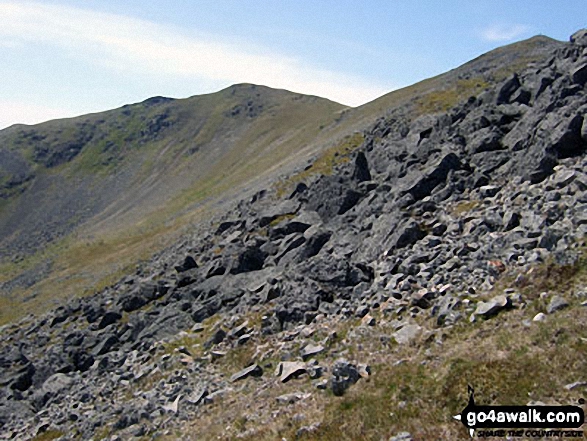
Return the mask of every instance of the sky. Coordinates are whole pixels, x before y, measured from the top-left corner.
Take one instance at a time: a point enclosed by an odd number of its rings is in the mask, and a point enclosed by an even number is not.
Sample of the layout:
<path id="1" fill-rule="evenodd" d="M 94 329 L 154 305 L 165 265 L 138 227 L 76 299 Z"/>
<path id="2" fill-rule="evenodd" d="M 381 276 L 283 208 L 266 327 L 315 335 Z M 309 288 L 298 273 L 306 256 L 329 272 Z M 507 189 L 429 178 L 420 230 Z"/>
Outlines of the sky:
<path id="1" fill-rule="evenodd" d="M 236 83 L 254 83 L 327 98 L 351 106 L 361 105 L 389 92 L 454 68 L 496 47 L 539 34 L 566 41 L 574 31 L 587 26 L 586 0 L 566 0 L 560 3 L 549 0 L 361 0 L 157 0 L 61 0 L 52 1 L 0 0 L 0 129 L 19 123 L 31 124 L 115 108 L 154 96 L 181 98 L 217 91 Z"/>

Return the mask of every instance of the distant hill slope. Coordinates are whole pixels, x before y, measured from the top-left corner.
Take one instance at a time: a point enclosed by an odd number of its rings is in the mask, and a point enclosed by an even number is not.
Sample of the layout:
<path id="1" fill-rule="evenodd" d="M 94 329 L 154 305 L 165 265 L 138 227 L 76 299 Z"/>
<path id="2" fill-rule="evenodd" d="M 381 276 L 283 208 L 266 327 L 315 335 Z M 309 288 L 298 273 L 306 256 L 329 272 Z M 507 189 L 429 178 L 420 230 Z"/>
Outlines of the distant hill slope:
<path id="1" fill-rule="evenodd" d="M 423 115 L 443 112 L 469 96 L 475 95 L 531 62 L 543 59 L 564 43 L 538 36 L 525 41 L 499 48 L 447 73 L 388 94 L 370 103 L 354 109 L 320 98 L 252 85 L 235 85 L 216 93 L 179 100 L 157 97 L 111 111 L 31 126 L 19 125 L 0 131 L 0 291 L 4 299 L 0 322 L 27 312 L 41 309 L 51 302 L 100 289 L 131 270 L 138 261 L 177 240 L 195 220 L 210 218 L 214 207 L 226 207 L 244 195 L 271 188 L 278 178 L 297 170 L 291 178 L 282 180 L 278 187 L 282 191 L 290 191 L 300 175 L 325 173 L 363 140 L 359 133 L 390 112 L 400 112 L 410 120 Z M 306 170 L 309 158 L 317 159 L 313 167 Z M 26 312 L 21 307 L 23 299 L 26 303 Z"/>
<path id="2" fill-rule="evenodd" d="M 291 159 L 325 127 L 334 121 L 344 106 L 324 99 L 242 83 L 216 93 L 179 100 L 158 97 L 110 111 L 30 126 L 16 125 L 0 132 L 0 257 L 4 263 L 1 267 L 0 286 L 4 293 L 35 292 L 29 289 L 52 273 L 61 272 L 61 281 L 52 279 L 51 286 L 63 286 L 64 280 L 75 289 L 91 287 L 101 277 L 93 277 L 94 269 L 100 269 L 99 256 L 112 257 L 118 270 L 122 261 L 133 264 L 140 255 L 139 248 L 152 252 L 149 241 L 154 232 L 172 232 L 178 226 L 167 224 L 206 200 L 230 200 L 230 194 L 243 189 L 249 181 L 263 179 L 283 162 Z M 71 283 L 72 268 L 88 275 Z M 130 251 L 128 240 L 132 236 L 133 245 L 144 244 Z M 90 256 L 97 257 L 98 261 L 79 262 Z"/>

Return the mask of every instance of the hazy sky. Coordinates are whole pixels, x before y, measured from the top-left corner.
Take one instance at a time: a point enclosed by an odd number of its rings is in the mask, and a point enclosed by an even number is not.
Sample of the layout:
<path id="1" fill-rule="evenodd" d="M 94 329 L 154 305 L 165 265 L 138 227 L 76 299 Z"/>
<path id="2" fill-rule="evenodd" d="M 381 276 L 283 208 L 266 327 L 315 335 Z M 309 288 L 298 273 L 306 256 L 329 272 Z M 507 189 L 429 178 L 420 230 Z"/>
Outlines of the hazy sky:
<path id="1" fill-rule="evenodd" d="M 248 82 L 322 96 L 352 106 L 362 104 L 392 90 L 451 69 L 495 47 L 538 34 L 566 41 L 572 32 L 587 25 L 586 0 L 568 0 L 557 2 L 550 0 L 444 0 L 440 1 L 394 0 L 160 0 L 8 1 L 0 0 L 0 129 L 15 123 L 30 123 L 110 109 L 158 95 L 180 98 L 216 91 L 235 83 Z"/>

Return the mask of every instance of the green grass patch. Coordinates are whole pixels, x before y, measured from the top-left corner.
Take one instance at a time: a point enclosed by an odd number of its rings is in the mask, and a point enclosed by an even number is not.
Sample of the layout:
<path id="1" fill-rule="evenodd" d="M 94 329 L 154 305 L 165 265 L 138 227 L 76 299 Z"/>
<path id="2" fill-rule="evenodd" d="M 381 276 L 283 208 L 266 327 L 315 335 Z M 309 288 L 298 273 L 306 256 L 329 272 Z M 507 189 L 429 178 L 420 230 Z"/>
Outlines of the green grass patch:
<path id="1" fill-rule="evenodd" d="M 57 439 L 65 435 L 64 434 L 64 433 L 58 430 L 50 429 L 38 435 L 33 438 L 33 441 L 49 441 Z"/>
<path id="2" fill-rule="evenodd" d="M 323 151 L 309 168 L 293 175 L 286 179 L 279 182 L 276 187 L 277 196 L 281 197 L 294 188 L 298 183 L 302 182 L 310 176 L 318 174 L 331 175 L 337 165 L 349 161 L 351 153 L 364 142 L 364 137 L 362 133 L 356 133 L 345 137 L 343 141 Z"/>
<path id="3" fill-rule="evenodd" d="M 488 82 L 482 78 L 473 78 L 469 79 L 463 79 L 457 80 L 453 86 L 447 89 L 434 90 L 425 95 L 417 101 L 417 113 L 421 114 L 445 112 L 449 110 L 462 101 L 472 96 L 476 96 L 490 86 Z"/>
<path id="4" fill-rule="evenodd" d="M 460 217 L 475 209 L 480 206 L 480 201 L 476 200 L 469 200 L 467 201 L 460 201 L 453 207 L 452 211 L 452 215 L 456 217 Z"/>

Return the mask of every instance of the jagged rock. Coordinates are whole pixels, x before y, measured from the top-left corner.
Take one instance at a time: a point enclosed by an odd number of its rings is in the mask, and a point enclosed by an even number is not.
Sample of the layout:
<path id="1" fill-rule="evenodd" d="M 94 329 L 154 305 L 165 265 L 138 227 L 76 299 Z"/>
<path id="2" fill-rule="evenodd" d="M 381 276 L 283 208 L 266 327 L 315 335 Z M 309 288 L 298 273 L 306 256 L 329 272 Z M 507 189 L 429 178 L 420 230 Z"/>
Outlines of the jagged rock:
<path id="1" fill-rule="evenodd" d="M 565 389 L 570 391 L 579 388 L 585 388 L 583 387 L 587 386 L 587 382 L 583 381 L 578 381 L 565 385 L 564 387 Z"/>
<path id="2" fill-rule="evenodd" d="M 579 85 L 584 86 L 587 81 L 587 62 L 585 62 L 578 67 L 574 69 L 571 72 L 571 78 L 574 83 Z"/>
<path id="3" fill-rule="evenodd" d="M 246 319 L 243 323 L 236 327 L 230 330 L 228 334 L 228 337 L 232 339 L 238 338 L 246 334 L 247 334 L 248 330 L 249 323 Z M 223 340 L 221 340 L 217 343 L 219 343 Z"/>
<path id="4" fill-rule="evenodd" d="M 520 225 L 520 221 L 521 217 L 518 212 L 507 210 L 503 218 L 503 227 L 505 231 L 509 231 L 516 227 Z"/>
<path id="5" fill-rule="evenodd" d="M 69 388 L 72 384 L 74 380 L 69 376 L 65 374 L 60 373 L 56 373 L 48 378 L 43 384 L 41 389 L 44 394 L 56 395 Z"/>
<path id="6" fill-rule="evenodd" d="M 547 312 L 548 314 L 552 314 L 557 311 L 561 310 L 568 307 L 569 303 L 563 298 L 557 295 L 553 296 L 547 307 Z"/>
<path id="7" fill-rule="evenodd" d="M 172 413 L 177 414 L 179 410 L 179 403 L 182 397 L 181 393 L 180 396 L 179 394 L 175 399 L 175 400 L 164 405 L 163 404 L 163 409 L 167 411 Z"/>
<path id="8" fill-rule="evenodd" d="M 289 199 L 290 200 L 285 200 L 278 204 L 272 207 L 262 214 L 259 219 L 259 224 L 261 227 L 265 227 L 275 220 L 282 216 L 292 215 L 297 212 L 300 206 L 299 202 Z"/>
<path id="9" fill-rule="evenodd" d="M 363 152 L 358 152 L 355 161 L 355 165 L 353 173 L 352 178 L 358 182 L 371 181 L 372 177 L 369 168 L 367 158 Z"/>
<path id="10" fill-rule="evenodd" d="M 510 98 L 514 93 L 521 85 L 518 75 L 514 74 L 513 76 L 506 80 L 498 92 L 496 102 L 497 105 L 508 103 L 510 102 Z"/>
<path id="11" fill-rule="evenodd" d="M 221 235 L 226 231 L 235 226 L 239 225 L 242 222 L 238 221 L 225 221 L 220 223 L 215 233 L 216 237 Z"/>
<path id="12" fill-rule="evenodd" d="M 347 189 L 344 194 L 339 208 L 337 214 L 341 215 L 345 213 L 355 206 L 360 201 L 363 196 L 363 194 L 357 191 L 351 189 Z"/>
<path id="13" fill-rule="evenodd" d="M 472 138 L 468 141 L 467 146 L 470 153 L 475 154 L 486 152 L 490 152 L 503 149 L 504 148 L 501 143 L 502 135 L 498 130 L 489 127 L 480 130 L 474 133 Z"/>
<path id="14" fill-rule="evenodd" d="M 108 334 L 93 350 L 91 355 L 97 356 L 102 355 L 110 351 L 119 341 L 118 337 L 113 334 Z"/>
<path id="15" fill-rule="evenodd" d="M 501 190 L 501 187 L 496 185 L 486 185 L 479 188 L 482 197 L 484 198 L 488 198 L 493 197 Z"/>
<path id="16" fill-rule="evenodd" d="M 36 371 L 35 367 L 32 363 L 28 363 L 27 365 L 20 369 L 9 383 L 11 389 L 15 389 L 21 391 L 26 391 L 32 386 L 33 382 L 33 376 L 35 375 Z"/>
<path id="17" fill-rule="evenodd" d="M 125 298 L 120 299 L 119 303 L 123 311 L 127 312 L 131 312 L 139 309 L 143 307 L 147 303 L 145 299 L 137 295 L 129 295 L 123 297 Z"/>
<path id="18" fill-rule="evenodd" d="M 186 396 L 186 401 L 193 405 L 197 405 L 201 403 L 208 394 L 208 389 L 205 387 L 201 387 L 201 388 L 190 394 L 190 395 Z"/>
<path id="19" fill-rule="evenodd" d="M 225 274 L 226 270 L 226 268 L 222 260 L 218 259 L 211 262 L 206 269 L 206 279 L 211 278 L 215 276 L 219 276 Z"/>
<path id="20" fill-rule="evenodd" d="M 307 426 L 303 426 L 299 428 L 296 432 L 296 439 L 306 437 L 304 436 L 310 435 L 317 432 L 320 428 L 322 423 L 318 422 Z"/>
<path id="21" fill-rule="evenodd" d="M 204 346 L 209 348 L 213 345 L 217 345 L 223 342 L 227 335 L 226 331 L 222 329 L 218 329 L 213 335 L 205 344 Z"/>
<path id="22" fill-rule="evenodd" d="M 546 315 L 543 313 L 538 313 L 533 317 L 532 321 L 537 322 L 541 322 L 545 320 L 546 319 Z"/>
<path id="23" fill-rule="evenodd" d="M 308 211 L 304 210 L 294 217 L 290 219 L 285 219 L 281 222 L 270 229 L 269 234 L 272 240 L 284 237 L 294 233 L 303 233 L 309 229 L 313 225 L 318 225 L 322 222 L 320 216 L 314 211 Z"/>
<path id="24" fill-rule="evenodd" d="M 178 273 L 184 272 L 198 267 L 196 262 L 194 258 L 193 257 L 188 255 L 184 259 L 184 260 L 183 264 L 176 266 L 175 269 Z"/>
<path id="25" fill-rule="evenodd" d="M 239 345 L 243 345 L 249 341 L 251 339 L 252 335 L 253 334 L 244 334 L 238 338 L 237 343 Z"/>
<path id="26" fill-rule="evenodd" d="M 371 368 L 369 365 L 363 364 L 359 364 L 358 367 L 358 371 L 360 376 L 365 379 L 370 377 L 371 373 Z"/>
<path id="27" fill-rule="evenodd" d="M 324 370 L 324 368 L 320 366 L 316 365 L 312 365 L 307 368 L 307 370 L 308 374 L 311 379 L 317 379 L 322 377 Z"/>
<path id="28" fill-rule="evenodd" d="M 262 368 L 256 364 L 254 364 L 232 375 L 230 379 L 231 382 L 235 382 L 246 378 L 250 376 L 254 377 L 258 377 L 262 376 L 263 372 Z"/>
<path id="29" fill-rule="evenodd" d="M 582 153 L 585 149 L 585 145 L 581 137 L 581 130 L 583 123 L 583 115 L 575 115 L 570 117 L 562 119 L 560 117 L 556 119 L 554 117 L 550 118 L 551 123 L 546 125 L 544 129 L 549 131 L 549 136 L 551 144 L 548 150 L 555 152 L 559 158 L 565 158 L 574 156 Z"/>
<path id="30" fill-rule="evenodd" d="M 306 241 L 303 235 L 299 233 L 294 233 L 284 239 L 275 257 L 276 262 L 279 263 L 287 254 L 296 249 L 302 246 Z M 290 259 L 285 259 L 286 263 Z M 285 262 L 281 262 L 282 264 Z"/>
<path id="31" fill-rule="evenodd" d="M 103 329 L 108 326 L 114 323 L 115 323 L 122 318 L 121 314 L 115 311 L 111 311 L 104 314 L 104 315 L 98 325 L 98 329 Z"/>
<path id="32" fill-rule="evenodd" d="M 412 245 L 426 236 L 426 232 L 421 228 L 420 224 L 413 220 L 403 225 L 394 232 L 391 239 L 391 243 L 393 247 L 398 248 L 404 248 Z"/>
<path id="33" fill-rule="evenodd" d="M 563 188 L 567 186 L 577 177 L 577 173 L 573 170 L 561 170 L 554 175 L 552 179 L 555 186 L 559 188 Z"/>
<path id="34" fill-rule="evenodd" d="M 420 200 L 429 195 L 440 184 L 445 182 L 448 175 L 451 170 L 456 170 L 460 169 L 462 164 L 454 152 L 447 153 L 433 165 L 429 167 L 415 179 L 415 182 L 407 188 L 406 193 L 412 196 L 415 201 Z"/>
<path id="35" fill-rule="evenodd" d="M 265 260 L 267 256 L 259 247 L 247 247 L 238 257 L 236 264 L 231 268 L 230 273 L 235 275 L 237 274 L 254 271 L 258 271 L 262 269 L 265 263 Z"/>
<path id="36" fill-rule="evenodd" d="M 361 323 L 364 326 L 375 326 L 376 324 L 376 319 L 370 315 L 368 314 L 362 318 Z"/>

